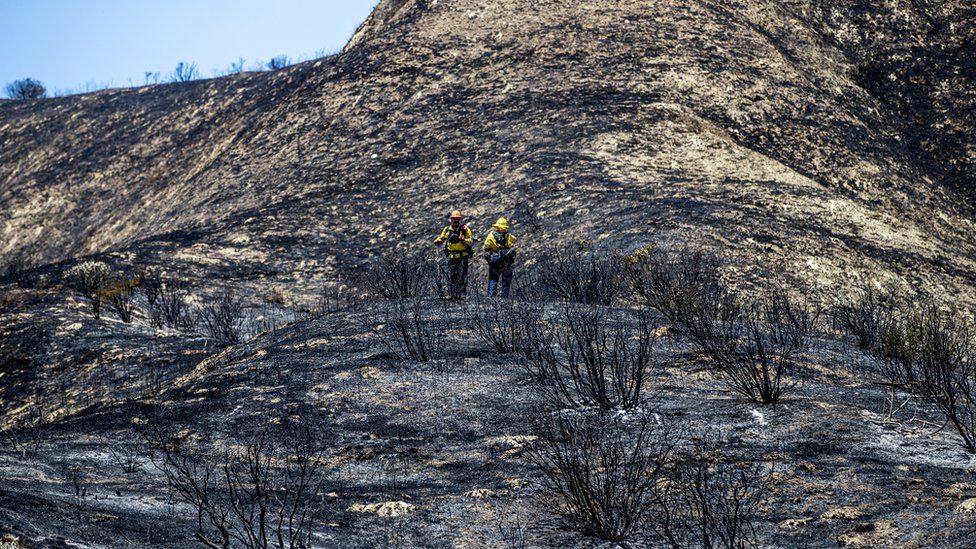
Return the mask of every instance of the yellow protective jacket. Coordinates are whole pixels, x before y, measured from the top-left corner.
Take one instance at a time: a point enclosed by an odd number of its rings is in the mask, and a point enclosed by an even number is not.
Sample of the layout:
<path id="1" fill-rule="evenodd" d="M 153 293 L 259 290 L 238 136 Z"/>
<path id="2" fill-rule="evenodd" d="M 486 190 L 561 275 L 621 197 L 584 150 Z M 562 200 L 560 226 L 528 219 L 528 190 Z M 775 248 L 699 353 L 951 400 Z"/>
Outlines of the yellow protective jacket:
<path id="1" fill-rule="evenodd" d="M 472 256 L 472 247 L 474 240 L 473 234 L 470 228 L 465 225 L 461 225 L 455 232 L 450 225 L 444 228 L 434 242 L 437 245 L 444 244 L 444 250 L 446 255 L 450 258 L 454 259 L 468 257 Z M 451 242 L 450 239 L 452 232 L 456 234 L 459 239 L 457 242 Z"/>
<path id="2" fill-rule="evenodd" d="M 483 250 L 486 254 L 491 253 L 496 253 L 502 250 L 508 250 L 512 248 L 517 239 L 513 234 L 507 232 L 503 235 L 496 230 L 493 230 L 486 238 L 483 246 Z"/>

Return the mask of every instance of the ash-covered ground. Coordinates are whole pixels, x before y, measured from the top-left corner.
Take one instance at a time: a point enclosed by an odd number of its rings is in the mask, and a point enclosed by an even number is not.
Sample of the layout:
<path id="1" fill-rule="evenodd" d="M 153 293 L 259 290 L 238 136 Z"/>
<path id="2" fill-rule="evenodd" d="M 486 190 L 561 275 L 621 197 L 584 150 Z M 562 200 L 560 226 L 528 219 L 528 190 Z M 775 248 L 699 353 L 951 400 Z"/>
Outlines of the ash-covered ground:
<path id="1" fill-rule="evenodd" d="M 89 374 L 39 369 L 31 381 L 18 384 L 38 391 L 26 405 L 43 407 L 47 421 L 36 456 L 27 459 L 9 447 L 2 452 L 0 530 L 17 536 L 31 547 L 182 547 L 191 543 L 197 514 L 170 489 L 144 437 L 146 423 L 156 421 L 206 444 L 213 456 L 248 443 L 262 428 L 285 421 L 313 426 L 327 449 L 320 459 L 324 482 L 314 517 L 314 546 L 505 547 L 520 524 L 527 546 L 601 546 L 599 541 L 571 532 L 547 510 L 538 471 L 524 453 L 534 439 L 531 418 L 540 401 L 520 353 L 500 353 L 474 332 L 472 321 L 488 306 L 479 299 L 457 304 L 428 298 L 421 305 L 444 346 L 431 362 L 398 359 L 373 330 L 383 329 L 385 302 L 365 303 L 291 323 L 221 351 L 210 347 L 166 349 L 166 336 L 140 338 L 149 328 L 106 320 L 95 322 L 75 312 L 74 342 L 81 350 L 116 345 L 145 358 L 86 365 Z M 953 429 L 940 429 L 940 414 L 916 401 L 891 416 L 885 390 L 871 380 L 863 354 L 849 338 L 823 326 L 801 358 L 794 390 L 775 407 L 752 404 L 730 391 L 709 364 L 680 341 L 666 336 L 656 341 L 654 362 L 639 409 L 680 422 L 690 433 L 708 433 L 727 460 L 770 463 L 774 469 L 756 526 L 761 546 L 967 547 L 974 535 L 971 504 L 976 494 L 976 455 L 967 453 Z M 163 364 L 155 386 L 147 380 L 150 360 Z M 554 315 L 563 305 L 549 302 L 545 314 Z M 71 362 L 69 348 L 50 352 Z"/>

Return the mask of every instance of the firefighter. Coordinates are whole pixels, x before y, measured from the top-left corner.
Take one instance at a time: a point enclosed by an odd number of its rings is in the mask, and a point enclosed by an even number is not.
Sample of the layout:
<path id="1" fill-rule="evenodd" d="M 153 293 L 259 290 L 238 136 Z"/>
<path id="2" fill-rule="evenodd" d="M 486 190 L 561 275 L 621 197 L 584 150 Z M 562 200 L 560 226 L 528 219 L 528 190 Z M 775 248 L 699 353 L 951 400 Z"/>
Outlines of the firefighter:
<path id="1" fill-rule="evenodd" d="M 513 248 L 517 238 L 508 231 L 508 223 L 506 218 L 500 217 L 492 227 L 492 231 L 485 239 L 483 247 L 484 257 L 488 264 L 488 287 L 487 296 L 493 297 L 499 294 L 503 297 L 508 297 L 512 283 L 515 252 Z"/>
<path id="2" fill-rule="evenodd" d="M 450 225 L 444 228 L 434 242 L 437 245 L 443 245 L 443 251 L 447 259 L 448 271 L 448 290 L 450 299 L 455 300 L 459 299 L 466 295 L 468 269 L 474 240 L 472 230 L 462 223 L 462 213 L 456 209 L 449 216 Z"/>

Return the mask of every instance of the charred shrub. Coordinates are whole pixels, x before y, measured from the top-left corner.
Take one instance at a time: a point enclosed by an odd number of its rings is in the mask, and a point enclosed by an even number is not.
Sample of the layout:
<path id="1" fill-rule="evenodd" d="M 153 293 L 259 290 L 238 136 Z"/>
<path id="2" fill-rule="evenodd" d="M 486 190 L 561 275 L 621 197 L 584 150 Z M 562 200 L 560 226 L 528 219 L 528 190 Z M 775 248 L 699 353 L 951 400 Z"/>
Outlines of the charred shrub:
<path id="1" fill-rule="evenodd" d="M 776 404 L 793 385 L 792 376 L 795 369 L 797 355 L 806 349 L 816 315 L 803 304 L 792 300 L 782 291 L 773 291 L 744 307 L 740 314 L 728 320 L 716 330 L 717 340 L 706 349 L 726 376 L 726 383 L 734 391 L 757 403 L 765 405 Z"/>
<path id="2" fill-rule="evenodd" d="M 289 58 L 284 55 L 280 55 L 274 57 L 267 62 L 267 68 L 270 70 L 277 70 L 285 68 L 291 64 Z"/>
<path id="3" fill-rule="evenodd" d="M 437 276 L 437 267 L 429 255 L 398 249 L 371 262 L 367 267 L 364 275 L 359 281 L 360 286 L 366 290 L 370 297 L 392 300 L 399 299 L 411 299 L 429 294 Z"/>
<path id="4" fill-rule="evenodd" d="M 158 293 L 152 302 L 149 302 L 149 293 L 146 300 L 149 304 L 149 315 L 150 323 L 153 327 L 160 328 L 166 327 L 179 330 L 188 330 L 193 328 L 194 322 L 192 311 L 187 299 L 189 294 L 189 285 L 186 281 L 176 279 L 159 283 Z"/>
<path id="5" fill-rule="evenodd" d="M 917 393 L 936 407 L 956 429 L 969 452 L 976 453 L 976 344 L 972 325 L 957 320 L 930 307 L 920 317 L 914 364 L 918 374 Z"/>
<path id="6" fill-rule="evenodd" d="M 21 420 L 16 425 L 0 430 L 0 440 L 9 448 L 20 454 L 22 459 L 34 459 L 39 455 L 43 445 L 47 439 L 50 429 L 50 424 L 45 420 L 43 411 L 35 404 Z M 38 402 L 38 396 L 33 399 Z"/>
<path id="7" fill-rule="evenodd" d="M 11 82 L 4 88 L 8 98 L 16 100 L 30 100 L 42 98 L 46 96 L 47 91 L 44 85 L 40 82 L 31 78 L 26 78 Z"/>
<path id="8" fill-rule="evenodd" d="M 101 300 L 106 303 L 110 310 L 114 312 L 123 323 L 131 323 L 133 316 L 134 307 L 133 300 L 135 289 L 140 284 L 140 277 L 130 279 L 121 279 L 110 283 L 99 291 Z"/>
<path id="9" fill-rule="evenodd" d="M 140 468 L 144 459 L 144 447 L 137 442 L 119 441 L 104 442 L 101 445 L 102 450 L 109 456 L 114 464 L 124 473 L 128 475 L 136 473 Z"/>
<path id="10" fill-rule="evenodd" d="M 486 343 L 499 353 L 519 352 L 532 354 L 534 350 L 532 346 L 535 342 L 532 336 L 542 318 L 543 308 L 539 304 L 499 298 L 485 300 L 479 303 L 469 316 L 472 330 Z"/>
<path id="11" fill-rule="evenodd" d="M 722 373 L 729 388 L 754 402 L 765 405 L 776 404 L 793 385 L 792 377 L 797 367 L 796 359 L 807 347 L 810 335 L 816 321 L 816 313 L 799 301 L 791 300 L 783 291 L 772 290 L 751 301 L 731 292 L 725 292 L 709 315 L 702 310 L 688 317 L 680 324 L 679 334 L 684 334 L 698 351 L 710 360 L 713 367 Z"/>
<path id="12" fill-rule="evenodd" d="M 760 506 L 768 495 L 772 484 L 773 466 L 767 463 L 732 460 L 714 447 L 714 436 L 707 435 L 692 445 L 691 452 L 678 457 L 666 469 L 667 481 L 655 485 L 655 497 L 664 511 L 657 516 L 659 520 L 650 522 L 650 527 L 660 539 L 672 547 L 694 547 L 734 549 L 759 546 L 756 524 L 761 512 Z"/>
<path id="13" fill-rule="evenodd" d="M 544 384 L 556 381 L 551 379 L 552 373 L 559 371 L 552 366 L 555 359 L 553 347 L 555 335 L 551 329 L 553 321 L 544 315 L 540 309 L 540 317 L 534 322 L 530 322 L 521 326 L 525 344 L 520 351 L 523 367 L 535 384 L 536 393 L 543 397 L 550 407 L 560 408 L 561 400 L 554 400 L 547 397 L 549 391 Z"/>
<path id="14" fill-rule="evenodd" d="M 493 508 L 496 518 L 496 528 L 504 543 L 503 547 L 510 549 L 526 549 L 529 547 L 527 538 L 528 526 L 524 518 L 521 501 L 517 500 L 514 505 L 506 505 L 504 509 Z"/>
<path id="15" fill-rule="evenodd" d="M 678 335 L 691 339 L 701 347 L 708 346 L 713 321 L 720 321 L 736 313 L 734 299 L 727 290 L 721 279 L 722 262 L 718 257 L 700 248 L 686 247 L 675 250 L 645 248 L 627 257 L 625 272 L 634 300 L 639 304 L 657 311 L 671 323 Z"/>
<path id="16" fill-rule="evenodd" d="M 976 331 L 969 322 L 959 320 L 955 313 L 943 310 L 933 303 L 927 302 L 909 310 L 900 310 L 893 300 L 885 300 L 872 307 L 872 320 L 861 325 L 870 330 L 863 339 L 869 344 L 866 350 L 874 365 L 873 373 L 883 385 L 929 403 L 935 407 L 957 431 L 968 451 L 976 453 Z"/>
<path id="17" fill-rule="evenodd" d="M 162 391 L 164 387 L 164 383 L 168 377 L 164 365 L 158 360 L 149 360 L 144 362 L 142 386 L 143 394 L 150 400 L 155 400 Z"/>
<path id="18" fill-rule="evenodd" d="M 536 440 L 530 447 L 527 457 L 538 469 L 544 494 L 543 503 L 569 527 L 585 535 L 612 542 L 624 542 L 636 535 L 656 512 L 655 486 L 663 480 L 664 467 L 674 453 L 679 437 L 672 426 L 655 424 L 649 416 L 613 417 L 602 414 L 567 414 L 557 413 L 541 417 L 535 424 Z"/>
<path id="19" fill-rule="evenodd" d="M 557 409 L 595 406 L 603 410 L 618 408 L 630 409 L 639 406 L 643 388 L 650 370 L 655 366 L 654 351 L 656 340 L 652 323 L 646 312 L 635 312 L 635 318 L 614 319 L 606 309 L 572 303 L 564 306 L 557 317 L 547 322 L 539 329 L 528 332 L 531 341 L 524 347 L 530 352 L 525 363 L 531 374 L 538 382 L 533 386 L 549 406 Z"/>
<path id="20" fill-rule="evenodd" d="M 766 405 L 777 403 L 792 385 L 791 377 L 796 367 L 796 356 L 804 350 L 819 318 L 819 311 L 777 289 L 767 291 L 755 298 L 749 298 L 728 288 L 720 276 L 722 262 L 717 257 L 698 248 L 685 248 L 674 251 L 656 250 L 629 257 L 627 275 L 636 302 L 659 312 L 671 322 L 674 334 L 689 341 L 698 352 L 709 359 L 714 367 L 724 374 L 728 387 L 752 401 Z"/>
<path id="21" fill-rule="evenodd" d="M 895 320 L 886 323 L 879 336 L 873 338 L 875 345 L 868 351 L 883 379 L 893 386 L 934 405 L 960 435 L 967 450 L 976 453 L 976 335 L 971 324 L 957 320 L 952 314 L 943 312 L 930 303 L 919 309 L 906 313 L 890 313 Z"/>
<path id="22" fill-rule="evenodd" d="M 70 268 L 65 274 L 64 281 L 66 285 L 88 299 L 91 305 L 94 318 L 99 319 L 101 314 L 102 296 L 101 291 L 108 281 L 110 276 L 110 269 L 105 263 L 94 261 L 85 261 Z"/>
<path id="23" fill-rule="evenodd" d="M 868 285 L 858 291 L 854 296 L 835 306 L 831 314 L 835 327 L 856 338 L 860 349 L 865 350 L 876 348 L 880 343 L 879 339 L 894 320 L 893 314 L 899 297 L 892 290 L 886 289 L 880 290 Z"/>
<path id="24" fill-rule="evenodd" d="M 158 268 L 150 267 L 142 271 L 139 275 L 139 281 L 138 286 L 141 290 L 146 300 L 146 302 L 151 308 L 157 304 L 164 289 L 165 282 L 162 271 Z"/>
<path id="25" fill-rule="evenodd" d="M 179 62 L 175 68 L 171 76 L 171 82 L 186 82 L 197 79 L 199 76 L 199 71 L 196 64 L 194 63 Z"/>
<path id="26" fill-rule="evenodd" d="M 561 300 L 586 304 L 610 306 L 619 292 L 623 278 L 621 258 L 614 255 L 582 250 L 571 247 L 566 247 L 556 250 L 538 265 L 538 283 L 547 294 Z"/>
<path id="27" fill-rule="evenodd" d="M 932 327 L 929 323 L 935 311 L 914 311 L 907 313 L 896 313 L 893 307 L 882 312 L 881 320 L 874 325 L 875 332 L 869 336 L 870 344 L 866 350 L 874 365 L 874 375 L 891 388 L 912 392 L 919 379 L 918 360 L 921 342 L 925 336 L 924 332 Z"/>
<path id="28" fill-rule="evenodd" d="M 397 299 L 381 310 L 382 323 L 378 326 L 369 318 L 361 318 L 361 323 L 370 331 L 389 353 L 400 360 L 410 360 L 428 362 L 440 357 L 443 351 L 443 336 L 438 332 L 436 316 L 422 299 Z"/>
<path id="29" fill-rule="evenodd" d="M 617 543 L 640 542 L 651 546 L 729 548 L 759 546 L 756 524 L 772 484 L 773 467 L 771 463 L 736 460 L 718 450 L 715 434 L 707 432 L 691 443 L 686 430 L 673 422 L 652 420 L 649 414 L 612 415 L 601 413 L 557 413 L 539 416 L 534 425 L 537 439 L 530 447 L 526 457 L 538 468 L 542 490 L 542 503 L 569 527 L 585 535 Z"/>
<path id="30" fill-rule="evenodd" d="M 322 458 L 325 446 L 322 435 L 312 428 L 288 423 L 264 430 L 250 438 L 243 446 L 221 452 L 196 445 L 154 418 L 142 431 L 154 465 L 162 471 L 171 490 L 196 511 L 195 540 L 209 547 L 285 548 L 294 549 L 311 547 L 316 514 L 319 510 L 323 485 Z"/>
<path id="31" fill-rule="evenodd" d="M 232 345 L 241 342 L 244 325 L 244 303 L 231 291 L 225 291 L 215 301 L 200 307 L 199 316 L 208 335 L 222 345 Z"/>
<path id="32" fill-rule="evenodd" d="M 546 264 L 537 257 L 531 255 L 527 252 L 519 251 L 518 261 L 515 267 L 516 271 L 512 283 L 509 295 L 514 299 L 526 302 L 536 302 L 540 303 L 552 301 L 556 297 L 551 290 L 543 280 L 546 276 L 543 270 Z"/>

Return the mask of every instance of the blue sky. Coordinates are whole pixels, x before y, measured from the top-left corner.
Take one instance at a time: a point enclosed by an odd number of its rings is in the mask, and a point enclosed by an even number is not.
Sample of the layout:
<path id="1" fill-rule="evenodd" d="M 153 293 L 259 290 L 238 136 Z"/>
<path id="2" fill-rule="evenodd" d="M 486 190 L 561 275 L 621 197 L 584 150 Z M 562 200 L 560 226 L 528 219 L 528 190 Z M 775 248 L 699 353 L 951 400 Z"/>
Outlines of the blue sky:
<path id="1" fill-rule="evenodd" d="M 293 60 L 339 51 L 378 0 L 127 0 L 0 0 L 0 87 L 19 78 L 30 77 L 42 81 L 50 92 L 144 84 L 146 72 L 159 72 L 164 80 L 180 61 L 196 62 L 202 77 L 210 77 L 243 57 L 247 68 L 279 55 L 286 55 Z"/>

